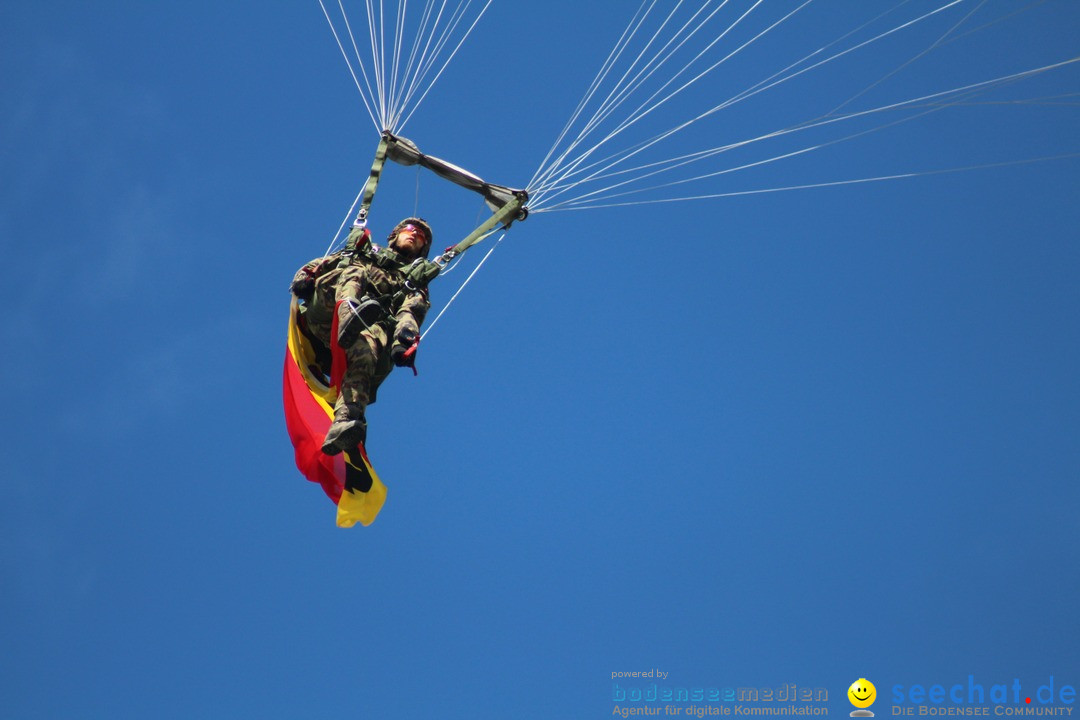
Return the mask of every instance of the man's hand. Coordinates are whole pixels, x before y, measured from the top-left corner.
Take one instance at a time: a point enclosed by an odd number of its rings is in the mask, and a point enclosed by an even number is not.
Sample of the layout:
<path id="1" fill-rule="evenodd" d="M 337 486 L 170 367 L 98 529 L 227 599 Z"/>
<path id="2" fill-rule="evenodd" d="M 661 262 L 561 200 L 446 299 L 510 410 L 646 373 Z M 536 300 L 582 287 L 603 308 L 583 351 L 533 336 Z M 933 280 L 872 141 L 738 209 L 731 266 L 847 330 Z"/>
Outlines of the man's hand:
<path id="1" fill-rule="evenodd" d="M 290 291 L 298 298 L 309 302 L 314 294 L 315 284 L 314 278 L 303 269 L 296 274 L 290 286 Z"/>
<path id="2" fill-rule="evenodd" d="M 419 340 L 419 333 L 414 329 L 407 327 L 402 327 L 396 332 L 391 352 L 391 358 L 396 366 L 413 368 L 415 375 L 415 358 Z"/>

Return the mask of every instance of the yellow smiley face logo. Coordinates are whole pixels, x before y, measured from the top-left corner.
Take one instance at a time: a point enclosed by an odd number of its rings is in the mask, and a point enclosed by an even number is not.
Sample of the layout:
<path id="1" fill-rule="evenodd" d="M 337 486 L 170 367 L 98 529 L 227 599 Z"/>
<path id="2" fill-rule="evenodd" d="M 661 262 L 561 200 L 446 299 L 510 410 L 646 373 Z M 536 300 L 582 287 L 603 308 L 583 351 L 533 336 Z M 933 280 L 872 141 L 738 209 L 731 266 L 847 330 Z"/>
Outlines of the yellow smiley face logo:
<path id="1" fill-rule="evenodd" d="M 860 708 L 866 708 L 873 704 L 876 698 L 876 689 L 874 685 L 864 678 L 860 678 L 849 687 L 848 692 L 848 697 L 853 706 Z"/>

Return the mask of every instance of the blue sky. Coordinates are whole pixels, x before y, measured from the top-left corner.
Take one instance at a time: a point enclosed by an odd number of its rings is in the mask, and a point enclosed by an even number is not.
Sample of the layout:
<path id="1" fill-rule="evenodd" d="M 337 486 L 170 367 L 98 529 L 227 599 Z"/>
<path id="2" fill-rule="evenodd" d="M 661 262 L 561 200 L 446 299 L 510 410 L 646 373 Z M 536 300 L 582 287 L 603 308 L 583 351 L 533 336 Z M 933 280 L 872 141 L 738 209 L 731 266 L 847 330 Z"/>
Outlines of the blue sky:
<path id="1" fill-rule="evenodd" d="M 418 375 L 393 374 L 370 411 L 369 451 L 391 494 L 375 525 L 336 529 L 331 502 L 296 471 L 279 406 L 289 281 L 296 267 L 326 249 L 366 176 L 377 137 L 317 3 L 7 3 L 0 11 L 0 249 L 10 282 L 4 342 L 0 714 L 10 718 L 263 717 L 611 717 L 613 672 L 662 668 L 674 686 L 825 686 L 832 716 L 850 711 L 843 692 L 860 676 L 878 684 L 880 716 L 892 685 L 967 682 L 1078 685 L 1080 338 L 1079 160 L 1029 160 L 1077 153 L 1077 63 L 919 118 L 767 167 L 700 181 L 693 192 L 719 194 L 910 173 L 905 179 L 674 203 L 537 214 L 516 225 L 421 346 Z M 637 3 L 495 2 L 403 133 L 427 151 L 512 187 L 528 182 Z M 869 108 L 1076 58 L 1080 6 L 1061 0 L 987 3 L 965 29 L 1004 19 L 918 59 L 853 103 Z M 943 10 L 940 21 L 754 98 L 687 131 L 669 156 L 754 136 L 819 116 L 916 56 L 976 4 Z M 664 128 L 758 81 L 755 73 L 837 38 L 867 9 L 849 1 L 810 10 L 655 114 Z M 475 197 L 414 169 L 388 168 L 372 216 L 376 235 L 413 211 L 433 220 L 437 247 L 452 244 L 483 216 Z M 432 286 L 437 309 L 462 283 L 462 267 Z M 807 144 L 748 153 L 741 163 Z M 775 19 L 794 3 L 763 7 Z"/>

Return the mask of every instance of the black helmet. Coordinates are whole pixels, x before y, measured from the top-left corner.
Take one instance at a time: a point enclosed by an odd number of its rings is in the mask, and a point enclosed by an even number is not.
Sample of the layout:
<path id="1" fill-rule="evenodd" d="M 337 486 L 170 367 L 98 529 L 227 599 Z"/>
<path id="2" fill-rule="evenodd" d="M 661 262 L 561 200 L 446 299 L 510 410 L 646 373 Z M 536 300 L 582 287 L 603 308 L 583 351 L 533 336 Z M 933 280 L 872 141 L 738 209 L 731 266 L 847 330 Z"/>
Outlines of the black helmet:
<path id="1" fill-rule="evenodd" d="M 433 238 L 433 232 L 429 224 L 421 218 L 415 217 L 408 217 L 397 224 L 391 231 L 387 239 L 387 245 L 391 245 L 401 229 L 408 225 L 412 225 L 420 229 L 423 233 L 425 237 L 425 243 L 420 254 L 422 257 L 427 258 L 429 254 Z"/>

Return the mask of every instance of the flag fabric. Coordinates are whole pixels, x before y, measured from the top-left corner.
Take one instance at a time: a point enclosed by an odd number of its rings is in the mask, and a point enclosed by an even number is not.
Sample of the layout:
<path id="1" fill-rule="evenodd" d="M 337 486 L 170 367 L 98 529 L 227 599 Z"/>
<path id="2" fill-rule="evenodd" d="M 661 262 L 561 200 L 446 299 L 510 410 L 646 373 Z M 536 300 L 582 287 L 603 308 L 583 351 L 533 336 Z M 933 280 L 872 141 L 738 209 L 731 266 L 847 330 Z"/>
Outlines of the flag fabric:
<path id="1" fill-rule="evenodd" d="M 354 450 L 331 456 L 321 452 L 321 446 L 332 421 L 338 386 L 333 382 L 327 382 L 315 359 L 315 352 L 310 340 L 299 329 L 299 304 L 293 297 L 290 312 L 287 349 L 285 357 L 283 383 L 283 402 L 287 429 L 294 448 L 297 467 L 308 480 L 319 484 L 330 499 L 338 506 L 337 523 L 338 527 L 350 527 L 358 522 L 366 526 L 374 521 L 385 500 L 387 489 L 377 476 L 362 445 L 358 445 Z M 334 377 L 340 383 L 341 367 L 345 360 L 344 354 L 337 346 L 333 349 Z"/>

